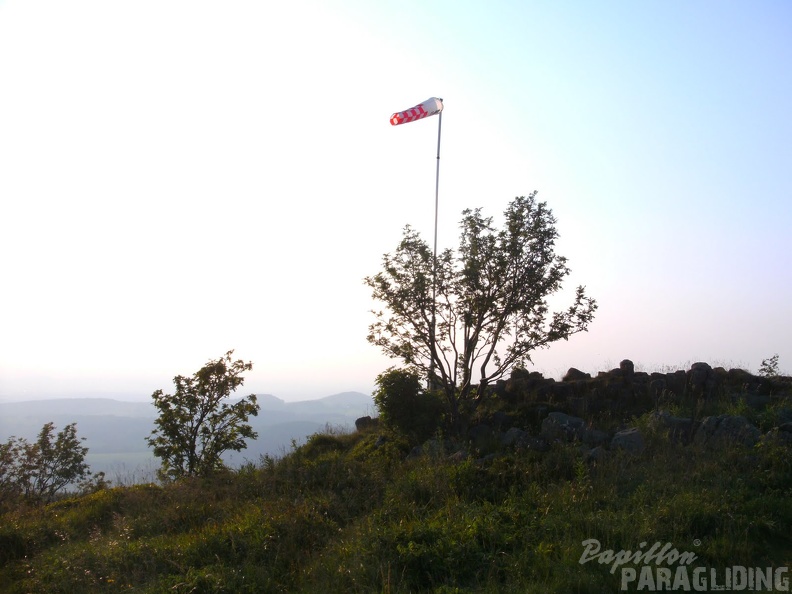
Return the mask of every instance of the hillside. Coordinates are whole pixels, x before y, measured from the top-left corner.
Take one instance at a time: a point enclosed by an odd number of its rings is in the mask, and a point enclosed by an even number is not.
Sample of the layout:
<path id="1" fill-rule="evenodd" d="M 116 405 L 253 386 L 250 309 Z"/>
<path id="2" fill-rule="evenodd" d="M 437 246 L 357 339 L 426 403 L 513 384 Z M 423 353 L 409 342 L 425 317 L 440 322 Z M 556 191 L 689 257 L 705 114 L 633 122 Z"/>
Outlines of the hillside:
<path id="1" fill-rule="evenodd" d="M 152 403 L 121 401 L 109 398 L 63 398 L 0 403 L 0 444 L 13 435 L 33 440 L 44 424 L 52 421 L 58 429 L 72 422 L 76 422 L 78 435 L 86 438 L 85 444 L 89 449 L 87 460 L 94 472 L 104 471 L 109 479 L 126 483 L 153 478 L 152 469 L 156 462 L 144 439 L 151 433 L 157 413 Z M 346 392 L 312 400 L 287 402 L 272 395 L 257 395 L 261 409 L 258 416 L 250 418 L 250 424 L 258 434 L 258 439 L 250 441 L 247 448 L 241 452 L 226 456 L 226 463 L 237 465 L 249 460 L 256 461 L 263 455 L 279 456 L 289 449 L 293 440 L 302 443 L 310 435 L 324 429 L 327 425 L 352 428 L 356 418 L 371 413 L 374 407 L 371 396 L 356 392 Z"/>
<path id="2" fill-rule="evenodd" d="M 735 590 L 771 590 L 775 579 L 782 587 L 792 558 L 792 378 L 761 379 L 739 370 L 718 370 L 703 364 L 672 374 L 640 374 L 626 364 L 593 377 L 572 370 L 561 383 L 520 371 L 498 386 L 463 437 L 436 436 L 420 445 L 375 423 L 359 431 L 323 431 L 280 459 L 269 459 L 208 479 L 107 489 L 36 508 L 11 505 L 0 519 L 0 592 L 279 592 L 592 593 L 627 591 L 715 591 L 728 581 Z"/>

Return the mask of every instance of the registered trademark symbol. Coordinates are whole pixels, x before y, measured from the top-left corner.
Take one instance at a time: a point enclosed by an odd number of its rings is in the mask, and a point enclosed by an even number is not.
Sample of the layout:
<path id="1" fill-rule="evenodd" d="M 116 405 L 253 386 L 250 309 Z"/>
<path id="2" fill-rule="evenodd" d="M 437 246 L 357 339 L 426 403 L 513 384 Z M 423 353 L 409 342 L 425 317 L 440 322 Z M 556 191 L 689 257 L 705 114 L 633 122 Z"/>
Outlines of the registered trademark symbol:
<path id="1" fill-rule="evenodd" d="M 697 547 L 701 545 L 701 540 L 699 539 L 694 539 L 693 541 L 693 545 Z"/>

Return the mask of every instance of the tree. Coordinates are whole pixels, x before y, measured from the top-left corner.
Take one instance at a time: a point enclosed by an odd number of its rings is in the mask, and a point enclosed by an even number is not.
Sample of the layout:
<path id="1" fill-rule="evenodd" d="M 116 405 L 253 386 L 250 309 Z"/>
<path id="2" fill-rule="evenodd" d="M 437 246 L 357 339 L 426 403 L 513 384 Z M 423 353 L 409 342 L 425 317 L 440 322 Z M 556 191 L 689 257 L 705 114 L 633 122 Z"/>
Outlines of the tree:
<path id="1" fill-rule="evenodd" d="M 80 486 L 84 491 L 94 485 L 105 485 L 104 473 L 99 473 L 91 480 L 91 472 L 85 458 L 89 449 L 81 444 L 86 438 L 77 438 L 76 423 L 71 423 L 55 435 L 54 423 L 50 422 L 43 426 L 35 442 L 29 443 L 26 439 L 12 437 L 4 444 L 0 445 L 0 495 L 5 498 L 20 496 L 39 501 L 50 501 L 62 490 L 70 485 Z"/>
<path id="2" fill-rule="evenodd" d="M 243 372 L 252 370 L 252 363 L 246 363 L 241 360 L 232 361 L 233 349 L 223 357 L 211 361 L 190 377 L 178 376 L 173 379 L 176 389 L 172 396 L 158 389 L 151 395 L 160 414 L 155 422 L 156 428 L 146 440 L 156 456 L 162 460 L 161 476 L 176 478 L 187 476 L 205 476 L 224 467 L 220 455 L 229 450 L 240 451 L 246 447 L 245 439 L 256 439 L 257 435 L 248 423 L 249 416 L 257 416 L 260 407 L 254 394 L 231 404 L 222 401 L 244 383 Z"/>
<path id="3" fill-rule="evenodd" d="M 503 230 L 495 230 L 492 218 L 482 216 L 481 209 L 463 211 L 458 252 L 446 250 L 435 258 L 427 243 L 408 225 L 394 254 L 383 255 L 383 271 L 364 280 L 373 291 L 373 298 L 385 305 L 386 311 L 375 311 L 376 320 L 369 328 L 368 340 L 389 355 L 420 371 L 444 394 L 452 420 L 457 421 L 461 413 L 472 411 L 486 396 L 488 386 L 515 367 L 525 366 L 533 351 L 587 329 L 597 307 L 594 300 L 586 296 L 584 287 L 578 286 L 572 305 L 561 311 L 550 314 L 546 298 L 560 290 L 563 279 L 570 273 L 565 258 L 555 254 L 556 221 L 546 203 L 536 201 L 536 191 L 527 197 L 515 197 L 506 210 Z"/>

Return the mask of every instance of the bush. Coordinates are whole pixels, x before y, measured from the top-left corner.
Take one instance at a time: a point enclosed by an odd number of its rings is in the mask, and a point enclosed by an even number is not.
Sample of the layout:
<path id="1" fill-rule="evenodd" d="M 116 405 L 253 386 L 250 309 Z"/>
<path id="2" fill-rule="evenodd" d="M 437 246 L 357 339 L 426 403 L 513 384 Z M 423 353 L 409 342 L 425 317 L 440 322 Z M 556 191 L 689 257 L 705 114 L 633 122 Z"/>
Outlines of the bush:
<path id="1" fill-rule="evenodd" d="M 417 372 L 407 369 L 390 368 L 376 378 L 377 388 L 374 393 L 374 400 L 380 414 L 381 421 L 387 426 L 419 442 L 424 441 L 436 432 L 443 418 L 444 406 L 442 401 L 436 394 L 421 389 L 421 380 Z"/>

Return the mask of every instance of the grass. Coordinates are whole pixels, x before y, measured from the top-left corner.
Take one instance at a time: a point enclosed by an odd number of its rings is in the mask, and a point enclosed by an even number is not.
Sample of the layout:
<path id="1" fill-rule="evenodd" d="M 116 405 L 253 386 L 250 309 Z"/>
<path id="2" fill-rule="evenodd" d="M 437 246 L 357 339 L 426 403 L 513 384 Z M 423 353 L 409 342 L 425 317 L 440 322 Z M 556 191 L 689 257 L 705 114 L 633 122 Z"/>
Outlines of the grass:
<path id="1" fill-rule="evenodd" d="M 615 452 L 597 463 L 587 462 L 579 443 L 556 443 L 548 453 L 501 451 L 492 459 L 453 461 L 441 453 L 406 460 L 411 444 L 401 437 L 378 430 L 350 433 L 329 429 L 277 459 L 267 458 L 232 472 L 170 484 L 116 487 L 38 507 L 14 506 L 0 516 L 0 591 L 9 593 L 172 592 L 312 592 L 463 593 L 518 592 L 599 593 L 619 591 L 619 572 L 594 561 L 580 564 L 584 540 L 599 539 L 603 549 L 640 551 L 641 543 L 670 543 L 680 551 L 694 552 L 700 566 L 792 566 L 792 460 L 788 446 L 766 442 L 754 448 L 734 446 L 716 451 L 699 446 L 674 444 L 653 422 L 651 412 L 626 421 L 642 430 L 647 448 L 638 456 Z M 788 400 L 755 411 L 737 397 L 707 404 L 713 411 L 745 414 L 760 425 L 771 426 Z"/>

